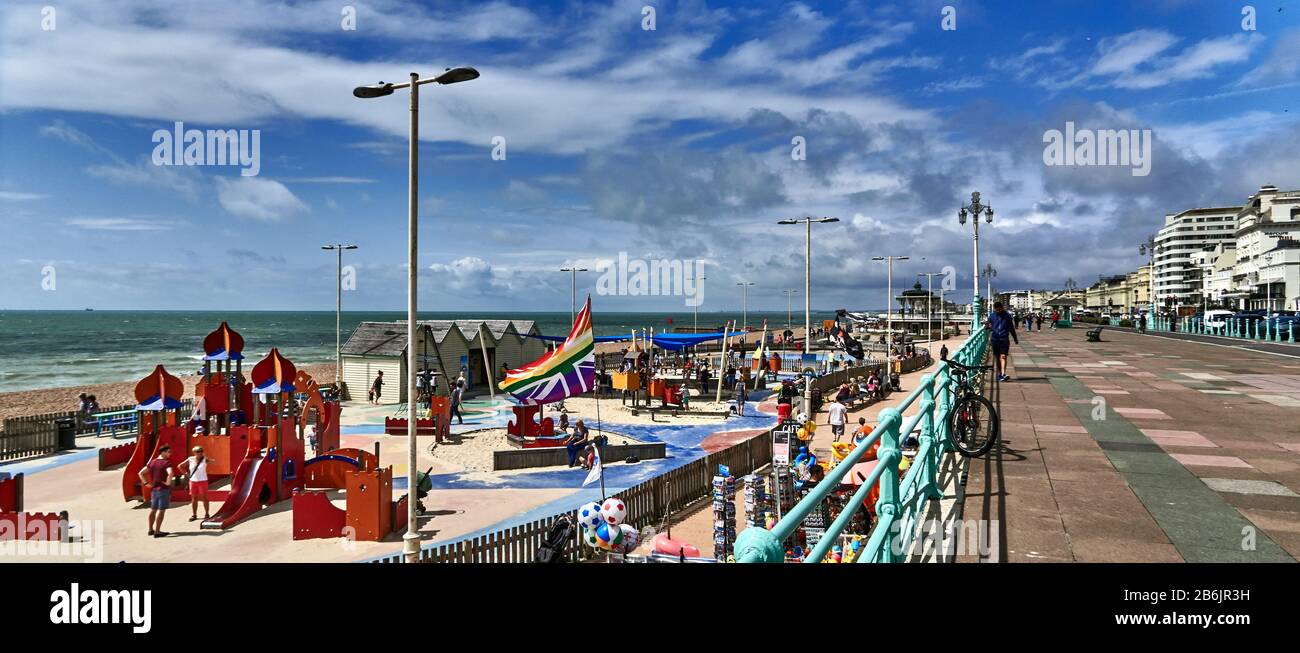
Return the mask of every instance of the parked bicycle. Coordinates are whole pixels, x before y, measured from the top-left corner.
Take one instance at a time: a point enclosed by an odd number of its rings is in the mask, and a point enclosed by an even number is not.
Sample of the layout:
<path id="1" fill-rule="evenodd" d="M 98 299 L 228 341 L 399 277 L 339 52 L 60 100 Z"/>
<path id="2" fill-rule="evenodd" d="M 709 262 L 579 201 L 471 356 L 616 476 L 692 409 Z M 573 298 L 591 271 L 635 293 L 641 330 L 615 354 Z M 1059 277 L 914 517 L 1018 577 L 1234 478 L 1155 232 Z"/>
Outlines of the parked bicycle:
<path id="1" fill-rule="evenodd" d="M 988 452 L 1000 436 L 1000 418 L 993 403 L 981 394 L 977 388 L 983 373 L 993 369 L 991 365 L 968 366 L 949 360 L 948 365 L 956 397 L 950 409 L 949 439 L 955 448 L 966 457 L 979 457 Z"/>

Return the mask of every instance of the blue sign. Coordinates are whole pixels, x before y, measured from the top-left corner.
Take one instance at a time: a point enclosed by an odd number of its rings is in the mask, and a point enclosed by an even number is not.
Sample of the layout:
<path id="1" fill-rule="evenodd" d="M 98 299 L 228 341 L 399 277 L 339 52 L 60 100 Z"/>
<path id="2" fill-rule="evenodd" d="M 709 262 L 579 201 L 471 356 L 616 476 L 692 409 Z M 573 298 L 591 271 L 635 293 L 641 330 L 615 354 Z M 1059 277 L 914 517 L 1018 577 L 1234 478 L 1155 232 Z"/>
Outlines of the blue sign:
<path id="1" fill-rule="evenodd" d="M 731 476 L 730 471 L 728 466 L 724 465 L 719 465 L 718 469 L 719 475 L 724 476 Z"/>

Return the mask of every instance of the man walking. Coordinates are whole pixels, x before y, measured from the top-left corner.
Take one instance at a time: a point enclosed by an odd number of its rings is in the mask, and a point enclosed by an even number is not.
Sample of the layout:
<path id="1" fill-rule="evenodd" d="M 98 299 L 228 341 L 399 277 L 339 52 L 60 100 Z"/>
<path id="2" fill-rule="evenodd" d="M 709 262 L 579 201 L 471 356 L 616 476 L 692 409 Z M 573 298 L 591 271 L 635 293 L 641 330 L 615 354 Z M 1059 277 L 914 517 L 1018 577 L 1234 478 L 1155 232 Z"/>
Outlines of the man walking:
<path id="1" fill-rule="evenodd" d="M 986 323 L 990 331 L 992 351 L 995 358 L 995 369 L 998 381 L 1007 381 L 1011 378 L 1006 374 L 1010 343 L 1012 339 L 1018 344 L 1015 321 L 1005 309 L 1002 302 L 994 302 L 994 309 L 987 319 Z"/>
<path id="2" fill-rule="evenodd" d="M 736 411 L 738 416 L 744 416 L 744 406 L 747 399 L 747 390 L 743 379 L 738 379 L 734 388 L 734 397 L 736 405 Z"/>
<path id="3" fill-rule="evenodd" d="M 370 402 L 377 405 L 380 401 L 382 391 L 382 387 L 384 383 L 383 378 L 383 372 L 381 369 L 372 383 L 370 391 Z"/>
<path id="4" fill-rule="evenodd" d="M 840 399 L 837 395 L 831 402 L 828 407 L 828 423 L 830 424 L 833 437 L 833 442 L 839 442 L 845 431 L 845 423 L 847 411 L 846 407 L 841 403 Z"/>
<path id="5" fill-rule="evenodd" d="M 459 424 L 464 424 L 461 409 L 463 394 L 463 384 L 458 380 L 455 387 L 452 392 L 450 400 L 450 413 L 449 418 L 454 417 L 457 419 Z"/>
<path id="6" fill-rule="evenodd" d="M 143 495 L 148 499 L 150 506 L 148 517 L 149 524 L 148 535 L 155 537 L 164 537 L 169 534 L 161 530 L 165 510 L 170 506 L 171 490 L 175 477 L 170 459 L 171 454 L 170 445 L 160 446 L 158 457 L 148 463 L 138 474 Z"/>

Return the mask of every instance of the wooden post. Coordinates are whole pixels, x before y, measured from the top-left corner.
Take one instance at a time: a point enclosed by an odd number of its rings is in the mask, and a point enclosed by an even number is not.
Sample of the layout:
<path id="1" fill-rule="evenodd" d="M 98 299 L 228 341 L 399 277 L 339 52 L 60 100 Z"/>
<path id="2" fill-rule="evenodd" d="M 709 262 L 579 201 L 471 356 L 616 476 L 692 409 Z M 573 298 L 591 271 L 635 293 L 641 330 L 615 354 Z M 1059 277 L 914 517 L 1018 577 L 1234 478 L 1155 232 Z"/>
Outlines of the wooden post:
<path id="1" fill-rule="evenodd" d="M 480 344 L 486 372 L 487 382 L 491 398 L 495 399 L 495 374 L 490 364 L 486 349 L 485 326 L 483 322 L 479 322 L 479 328 Z"/>
<path id="2" fill-rule="evenodd" d="M 716 374 L 718 383 L 718 387 L 715 400 L 716 403 L 720 403 L 722 399 L 722 388 L 726 365 L 726 359 L 728 351 L 730 339 L 730 334 L 734 320 L 730 320 L 724 326 L 724 333 L 723 342 L 720 355 L 720 364 Z"/>

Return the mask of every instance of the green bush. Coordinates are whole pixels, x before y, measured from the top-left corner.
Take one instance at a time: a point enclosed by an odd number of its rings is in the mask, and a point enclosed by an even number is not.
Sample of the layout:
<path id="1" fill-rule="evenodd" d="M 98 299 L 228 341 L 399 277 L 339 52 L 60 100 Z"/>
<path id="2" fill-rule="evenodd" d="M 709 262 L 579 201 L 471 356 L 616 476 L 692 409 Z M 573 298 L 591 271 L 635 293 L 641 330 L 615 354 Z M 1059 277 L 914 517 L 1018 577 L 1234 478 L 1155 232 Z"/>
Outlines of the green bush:
<path id="1" fill-rule="evenodd" d="M 1124 319 L 1120 321 L 1119 326 L 1129 328 L 1133 328 L 1135 325 L 1132 320 Z"/>

